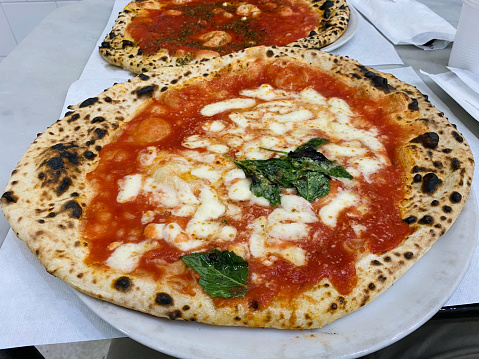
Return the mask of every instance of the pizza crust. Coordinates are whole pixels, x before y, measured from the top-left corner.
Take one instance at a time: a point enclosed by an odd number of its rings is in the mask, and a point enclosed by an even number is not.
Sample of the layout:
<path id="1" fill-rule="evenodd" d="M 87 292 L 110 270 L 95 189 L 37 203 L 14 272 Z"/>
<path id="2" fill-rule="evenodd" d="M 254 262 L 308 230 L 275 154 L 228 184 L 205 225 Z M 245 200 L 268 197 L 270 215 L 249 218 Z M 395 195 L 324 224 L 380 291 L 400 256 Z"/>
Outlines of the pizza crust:
<path id="1" fill-rule="evenodd" d="M 80 291 L 97 298 L 156 316 L 219 325 L 298 329 L 317 328 L 364 306 L 393 284 L 411 265 L 415 263 L 454 222 L 467 200 L 471 186 L 474 163 L 472 153 L 465 139 L 457 130 L 417 89 L 400 81 L 391 75 L 367 68 L 351 59 L 313 50 L 258 47 L 198 64 L 140 75 L 124 83 L 117 84 L 96 96 L 70 107 L 71 111 L 51 126 L 34 141 L 18 164 L 1 198 L 1 207 L 16 235 L 25 242 L 49 273 L 61 279 Z M 188 294 L 167 282 L 157 282 L 145 277 L 138 277 L 105 267 L 92 267 L 83 263 L 88 253 L 88 243 L 79 236 L 82 216 L 88 203 L 89 189 L 86 185 L 86 174 L 96 167 L 101 147 L 115 139 L 121 129 L 148 99 L 159 96 L 173 86 L 180 86 L 197 77 L 209 80 L 218 70 L 241 72 L 246 76 L 254 60 L 276 61 L 288 57 L 325 70 L 370 98 L 387 95 L 392 98 L 392 120 L 409 124 L 417 133 L 400 149 L 405 167 L 410 169 L 407 182 L 407 195 L 401 205 L 404 220 L 415 229 L 414 233 L 394 250 L 379 255 L 367 254 L 357 263 L 358 284 L 349 295 L 341 295 L 326 279 L 294 300 L 287 303 L 276 300 L 263 311 L 252 305 L 235 307 L 215 307 L 211 298 L 204 293 L 196 283 L 186 282 L 181 284 Z"/>
<path id="2" fill-rule="evenodd" d="M 182 66 L 186 64 L 198 63 L 207 59 L 217 56 L 215 51 L 202 51 L 195 59 L 187 56 L 176 56 L 169 54 L 167 50 L 161 50 L 155 54 L 149 55 L 143 53 L 138 44 L 126 31 L 128 25 L 136 14 L 141 11 L 141 6 L 134 0 L 126 6 L 123 11 L 119 13 L 111 32 L 107 35 L 99 48 L 100 55 L 110 64 L 124 68 L 136 74 L 157 70 L 167 66 Z M 320 14 L 321 20 L 316 29 L 311 32 L 309 36 L 296 41 L 286 46 L 308 49 L 320 49 L 333 43 L 343 35 L 349 23 L 350 9 L 345 0 L 325 0 L 313 1 L 307 0 L 313 10 Z M 152 8 L 157 6 L 158 0 L 150 0 Z"/>

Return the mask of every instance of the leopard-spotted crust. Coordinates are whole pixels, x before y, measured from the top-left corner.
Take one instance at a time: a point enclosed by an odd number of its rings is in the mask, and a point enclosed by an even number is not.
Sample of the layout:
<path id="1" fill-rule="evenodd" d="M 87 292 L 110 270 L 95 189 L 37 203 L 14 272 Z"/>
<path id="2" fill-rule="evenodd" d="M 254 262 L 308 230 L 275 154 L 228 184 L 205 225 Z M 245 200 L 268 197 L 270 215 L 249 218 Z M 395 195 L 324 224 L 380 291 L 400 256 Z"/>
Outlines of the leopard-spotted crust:
<path id="1" fill-rule="evenodd" d="M 180 66 L 200 62 L 211 57 L 215 57 L 214 48 L 205 48 L 206 51 L 194 58 L 187 56 L 177 56 L 170 54 L 165 48 L 152 55 L 144 54 L 139 45 L 126 30 L 132 19 L 146 7 L 150 6 L 154 8 L 160 6 L 162 0 L 149 0 L 145 1 L 132 1 L 120 12 L 110 33 L 106 36 L 99 49 L 101 56 L 110 63 L 128 70 L 136 74 L 159 69 L 166 66 Z M 341 37 L 348 27 L 350 15 L 350 8 L 345 0 L 305 0 L 313 10 L 319 14 L 321 19 L 316 28 L 306 37 L 287 45 L 288 46 L 309 49 L 320 49 L 333 43 Z"/>
<path id="2" fill-rule="evenodd" d="M 36 139 L 19 162 L 1 198 L 2 209 L 17 236 L 24 241 L 48 271 L 80 291 L 97 298 L 153 315 L 173 319 L 191 320 L 218 325 L 303 329 L 320 327 L 365 305 L 389 287 L 434 244 L 437 239 L 448 230 L 458 216 L 468 197 L 472 180 L 474 161 L 471 151 L 465 139 L 449 121 L 415 88 L 389 75 L 363 66 L 351 59 L 313 50 L 257 47 L 199 64 L 142 74 L 124 83 L 117 84 L 98 95 L 71 107 L 71 112 L 51 126 Z M 416 230 L 398 247 L 386 253 L 364 255 L 357 264 L 358 284 L 349 295 L 340 295 L 326 279 L 288 304 L 276 299 L 265 311 L 250 307 L 215 307 L 211 298 L 205 294 L 197 284 L 193 284 L 195 297 L 179 292 L 169 282 L 160 282 L 111 269 L 98 270 L 85 264 L 84 260 L 88 253 L 88 242 L 80 237 L 80 226 L 90 193 L 86 183 L 86 174 L 97 166 L 100 149 L 112 140 L 146 100 L 159 96 L 173 86 L 180 86 L 199 76 L 207 80 L 214 77 L 216 71 L 231 71 L 247 74 L 255 59 L 271 62 L 290 58 L 324 70 L 371 98 L 388 95 L 397 110 L 391 117 L 391 121 L 398 121 L 414 128 L 415 134 L 405 142 L 401 149 L 402 164 L 407 168 L 406 196 L 401 204 L 403 220 Z"/>

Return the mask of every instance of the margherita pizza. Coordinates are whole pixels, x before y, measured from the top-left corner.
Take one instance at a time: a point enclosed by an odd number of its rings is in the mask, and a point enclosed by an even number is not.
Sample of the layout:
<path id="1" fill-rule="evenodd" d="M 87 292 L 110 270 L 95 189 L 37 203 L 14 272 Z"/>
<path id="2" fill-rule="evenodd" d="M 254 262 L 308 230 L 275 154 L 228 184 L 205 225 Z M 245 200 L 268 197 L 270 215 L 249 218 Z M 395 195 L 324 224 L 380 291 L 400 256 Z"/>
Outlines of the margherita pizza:
<path id="1" fill-rule="evenodd" d="M 112 64 L 129 70 L 138 74 L 167 66 L 180 66 L 231 53 L 255 46 L 292 46 L 311 49 L 318 49 L 333 43 L 346 31 L 349 21 L 350 10 L 345 0 L 322 0 L 318 1 L 306 0 L 259 0 L 237 1 L 201 0 L 146 0 L 130 2 L 119 15 L 110 33 L 106 36 L 99 49 L 101 56 Z"/>
<path id="2" fill-rule="evenodd" d="M 38 137 L 19 162 L 1 199 L 2 209 L 18 237 L 25 242 L 48 271 L 88 295 L 156 316 L 221 325 L 299 329 L 320 327 L 367 304 L 388 288 L 450 228 L 468 199 L 474 164 L 472 154 L 463 136 L 416 88 L 346 58 L 314 50 L 256 47 L 198 64 L 142 74 L 80 103 Z"/>

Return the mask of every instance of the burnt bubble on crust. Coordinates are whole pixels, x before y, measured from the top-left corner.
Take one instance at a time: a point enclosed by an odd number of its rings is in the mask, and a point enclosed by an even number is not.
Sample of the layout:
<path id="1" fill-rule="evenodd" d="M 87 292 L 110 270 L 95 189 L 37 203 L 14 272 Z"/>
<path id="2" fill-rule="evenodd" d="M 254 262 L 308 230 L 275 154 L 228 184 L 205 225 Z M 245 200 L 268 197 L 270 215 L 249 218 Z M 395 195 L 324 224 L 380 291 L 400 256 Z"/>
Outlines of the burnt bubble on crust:
<path id="1" fill-rule="evenodd" d="M 438 178 L 436 174 L 432 173 L 427 173 L 427 174 L 423 176 L 423 181 L 422 186 L 421 188 L 423 192 L 429 194 L 433 194 L 442 183 L 442 180 Z"/>
<path id="2" fill-rule="evenodd" d="M 156 294 L 155 302 L 160 305 L 163 306 L 170 306 L 174 304 L 173 298 L 168 294 L 163 292 Z"/>
<path id="3" fill-rule="evenodd" d="M 418 143 L 422 144 L 425 148 L 433 149 L 437 147 L 439 142 L 439 136 L 437 133 L 433 132 L 427 132 L 423 134 L 422 134 L 410 141 L 410 142 L 414 143 Z"/>
<path id="4" fill-rule="evenodd" d="M 74 200 L 70 200 L 72 201 L 67 202 L 64 207 L 65 210 L 70 211 L 71 217 L 78 219 L 81 217 L 82 213 L 82 209 L 80 205 Z"/>
<path id="5" fill-rule="evenodd" d="M 137 88 L 136 93 L 138 97 L 148 96 L 152 96 L 154 91 L 159 87 L 156 85 L 150 85 L 138 89 Z"/>
<path id="6" fill-rule="evenodd" d="M 89 98 L 83 101 L 79 106 L 81 108 L 90 106 L 94 104 L 99 100 L 98 97 L 91 97 L 93 98 Z"/>
<path id="7" fill-rule="evenodd" d="M 3 193 L 1 199 L 7 203 L 15 203 L 18 201 L 18 197 L 14 195 L 12 191 L 7 191 Z"/>
<path id="8" fill-rule="evenodd" d="M 126 292 L 130 290 L 132 286 L 132 282 L 129 277 L 123 276 L 114 281 L 113 286 L 116 290 L 123 292 Z"/>

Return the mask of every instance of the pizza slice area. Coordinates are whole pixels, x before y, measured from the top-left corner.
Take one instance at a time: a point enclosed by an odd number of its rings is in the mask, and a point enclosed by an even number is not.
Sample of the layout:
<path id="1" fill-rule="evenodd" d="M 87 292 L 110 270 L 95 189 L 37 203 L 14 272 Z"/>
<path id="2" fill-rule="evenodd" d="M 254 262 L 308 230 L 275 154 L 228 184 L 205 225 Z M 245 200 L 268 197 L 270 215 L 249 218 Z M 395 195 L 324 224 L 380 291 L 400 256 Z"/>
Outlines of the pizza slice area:
<path id="1" fill-rule="evenodd" d="M 85 216 L 83 232 L 90 242 L 88 262 L 128 273 L 139 273 L 161 280 L 170 276 L 168 266 L 193 253 L 205 253 L 215 250 L 234 253 L 248 262 L 249 272 L 246 294 L 227 303 L 217 299 L 217 305 L 236 305 L 238 301 L 252 302 L 264 309 L 278 296 L 294 298 L 327 278 L 341 294 L 349 294 L 357 282 L 355 263 L 368 253 L 380 253 L 395 247 L 410 233 L 410 227 L 403 221 L 398 202 L 404 195 L 404 169 L 396 162 L 394 146 L 407 131 L 395 125 L 385 125 L 384 114 L 366 109 L 342 90 L 335 93 L 332 83 L 328 83 L 326 94 L 322 84 L 327 80 L 321 72 L 308 72 L 308 86 L 296 85 L 290 88 L 279 85 L 265 67 L 245 83 L 239 84 L 227 75 L 205 85 L 201 82 L 167 92 L 160 99 L 150 101 L 125 128 L 120 137 L 103 148 L 98 166 L 88 177 L 92 187 L 97 189 Z M 325 163 L 334 170 L 323 175 L 327 190 L 320 196 L 312 198 L 302 194 L 301 186 L 314 186 L 315 177 L 311 178 L 299 167 L 270 169 L 281 183 L 288 176 L 301 183 L 276 188 L 277 201 L 272 203 L 269 197 L 271 183 L 264 184 L 262 192 L 257 190 L 258 176 L 245 171 L 238 163 L 280 162 L 289 156 L 297 161 L 307 158 L 306 153 L 310 155 L 306 165 L 318 167 Z M 195 282 L 195 273 L 185 268 L 179 275 Z M 161 136 L 155 139 L 156 127 L 160 128 Z M 319 163 L 309 160 L 320 157 Z"/>

